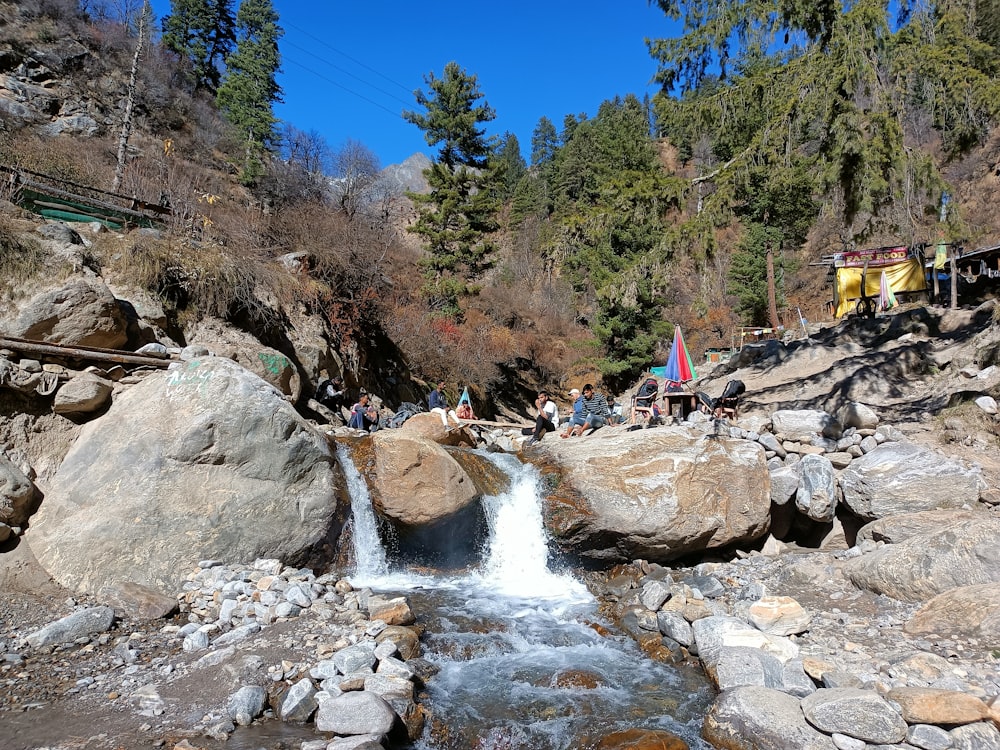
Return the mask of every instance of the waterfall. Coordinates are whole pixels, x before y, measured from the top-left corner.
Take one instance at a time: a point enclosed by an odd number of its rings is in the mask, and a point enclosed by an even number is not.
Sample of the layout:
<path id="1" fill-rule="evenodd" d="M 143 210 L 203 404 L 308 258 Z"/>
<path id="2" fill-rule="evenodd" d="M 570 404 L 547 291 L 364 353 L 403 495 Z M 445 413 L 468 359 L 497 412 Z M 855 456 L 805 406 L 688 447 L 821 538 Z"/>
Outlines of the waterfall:
<path id="1" fill-rule="evenodd" d="M 344 472 L 352 510 L 354 557 L 356 566 L 354 577 L 360 582 L 382 578 L 388 574 L 388 566 L 384 547 L 378 533 L 378 526 L 367 485 L 354 463 L 346 446 L 338 445 L 336 450 L 338 460 Z"/>
<path id="2" fill-rule="evenodd" d="M 504 454 L 490 454 L 491 460 L 507 473 L 510 479 L 510 488 L 505 494 L 483 498 L 483 503 L 489 529 L 489 535 L 480 572 L 482 585 L 506 596 L 546 598 L 578 595 L 590 599 L 584 586 L 568 575 L 555 573 L 549 569 L 548 541 L 543 522 L 539 473 L 533 466 L 521 463 L 516 457 Z"/>

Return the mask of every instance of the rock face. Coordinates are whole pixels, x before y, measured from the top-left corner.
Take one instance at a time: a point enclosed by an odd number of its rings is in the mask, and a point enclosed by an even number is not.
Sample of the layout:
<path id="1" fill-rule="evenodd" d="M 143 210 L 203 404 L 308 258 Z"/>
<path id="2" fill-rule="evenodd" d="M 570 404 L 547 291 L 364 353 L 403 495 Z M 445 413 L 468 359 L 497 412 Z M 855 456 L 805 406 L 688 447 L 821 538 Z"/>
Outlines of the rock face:
<path id="1" fill-rule="evenodd" d="M 0 322 L 0 329 L 16 337 L 73 345 L 109 348 L 120 348 L 128 342 L 127 321 L 118 301 L 101 280 L 90 278 L 74 278 L 61 287 L 40 293 L 21 309 L 14 320 Z"/>
<path id="2" fill-rule="evenodd" d="M 179 587 L 178 572 L 204 559 L 241 560 L 270 557 L 301 563 L 339 531 L 332 456 L 324 438 L 311 430 L 276 390 L 237 364 L 217 357 L 191 361 L 169 372 L 154 374 L 121 395 L 105 415 L 84 427 L 56 474 L 26 539 L 42 565 L 61 584 L 91 593 L 112 582 L 134 581 L 171 595 Z"/>
<path id="3" fill-rule="evenodd" d="M 852 462 L 842 475 L 841 482 L 845 503 L 859 518 L 871 520 L 890 515 L 942 508 L 954 508 L 977 503 L 984 484 L 979 473 L 941 455 L 909 443 L 886 443 Z"/>
<path id="4" fill-rule="evenodd" d="M 859 587 L 905 601 L 924 601 L 955 587 L 1000 582 L 1000 553 L 995 542 L 1000 534 L 1000 518 L 983 516 L 978 519 L 958 521 L 935 532 L 913 536 L 898 544 L 888 545 L 844 564 L 844 572 L 853 583 Z"/>
<path id="5" fill-rule="evenodd" d="M 554 442 L 547 449 L 563 476 L 558 491 L 547 499 L 546 523 L 556 542 L 589 558 L 611 561 L 627 561 L 638 557 L 653 561 L 666 561 L 693 552 L 723 547 L 735 542 L 753 540 L 768 532 L 771 487 L 762 447 L 748 441 L 708 437 L 683 428 L 663 428 L 650 431 L 601 430 L 586 438 Z"/>

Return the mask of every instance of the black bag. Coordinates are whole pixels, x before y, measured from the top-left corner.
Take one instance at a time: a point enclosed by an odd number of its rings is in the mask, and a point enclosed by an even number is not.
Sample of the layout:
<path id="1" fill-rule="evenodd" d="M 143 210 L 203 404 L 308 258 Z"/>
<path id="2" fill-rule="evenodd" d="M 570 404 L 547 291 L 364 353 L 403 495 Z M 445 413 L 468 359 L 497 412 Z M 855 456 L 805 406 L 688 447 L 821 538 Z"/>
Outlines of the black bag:
<path id="1" fill-rule="evenodd" d="M 410 402 L 402 402 L 399 408 L 389 420 L 386 426 L 390 428 L 398 428 L 408 419 L 413 415 L 424 411 L 423 407 L 417 404 Z"/>
<path id="2" fill-rule="evenodd" d="M 724 400 L 735 399 L 745 393 L 745 386 L 743 382 L 739 380 L 731 380 L 728 381 L 720 398 L 720 400 Z"/>
<path id="3" fill-rule="evenodd" d="M 654 378 L 649 378 L 641 385 L 636 394 L 636 405 L 648 408 L 656 397 L 658 390 L 658 383 Z"/>

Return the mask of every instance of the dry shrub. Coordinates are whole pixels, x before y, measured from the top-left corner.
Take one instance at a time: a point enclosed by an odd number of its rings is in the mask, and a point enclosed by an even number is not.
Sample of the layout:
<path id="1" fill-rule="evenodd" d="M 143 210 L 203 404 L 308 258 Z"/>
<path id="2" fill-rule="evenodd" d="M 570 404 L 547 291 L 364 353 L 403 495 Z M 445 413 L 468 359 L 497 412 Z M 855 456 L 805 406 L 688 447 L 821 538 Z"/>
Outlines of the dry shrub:
<path id="1" fill-rule="evenodd" d="M 24 233 L 24 228 L 5 214 L 0 214 L 0 303 L 4 304 L 15 301 L 24 297 L 30 281 L 45 276 L 52 278 L 59 278 L 68 274 L 71 269 L 69 264 L 54 258 L 29 236 Z"/>
<path id="2" fill-rule="evenodd" d="M 60 179 L 99 189 L 110 189 L 114 171 L 114 161 L 108 142 L 92 138 L 88 139 L 64 135 L 46 137 L 35 134 L 26 128 L 5 136 L 0 143 L 0 159 L 3 163 L 27 169 Z"/>
<path id="3" fill-rule="evenodd" d="M 277 309 L 281 299 L 287 296 L 288 274 L 257 250 L 227 248 L 214 243 L 195 243 L 173 240 L 165 241 L 137 235 L 116 261 L 114 267 L 123 281 L 152 292 L 179 313 L 196 318 L 207 315 L 230 320 L 238 318 L 265 325 L 274 321 L 278 315 Z"/>

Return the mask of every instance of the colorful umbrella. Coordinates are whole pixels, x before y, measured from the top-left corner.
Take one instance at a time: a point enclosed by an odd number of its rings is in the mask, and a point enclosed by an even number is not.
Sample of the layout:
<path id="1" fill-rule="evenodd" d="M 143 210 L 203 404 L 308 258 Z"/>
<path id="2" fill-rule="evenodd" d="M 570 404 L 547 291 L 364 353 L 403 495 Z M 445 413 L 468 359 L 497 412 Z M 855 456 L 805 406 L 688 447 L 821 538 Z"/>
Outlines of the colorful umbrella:
<path id="1" fill-rule="evenodd" d="M 692 380 L 697 377 L 691 358 L 684 342 L 680 327 L 675 325 L 673 343 L 668 361 L 666 365 L 664 376 L 666 380 L 682 383 Z"/>
<path id="2" fill-rule="evenodd" d="M 881 272 L 880 285 L 880 308 L 884 311 L 888 310 L 896 306 L 897 302 L 890 283 L 884 270 Z"/>

